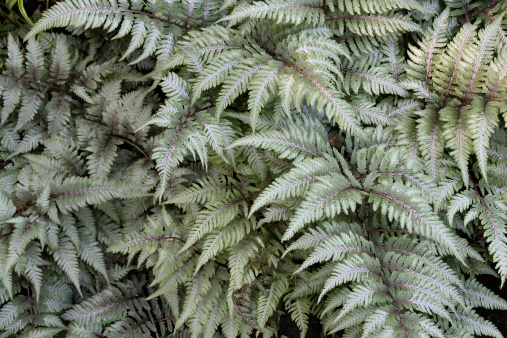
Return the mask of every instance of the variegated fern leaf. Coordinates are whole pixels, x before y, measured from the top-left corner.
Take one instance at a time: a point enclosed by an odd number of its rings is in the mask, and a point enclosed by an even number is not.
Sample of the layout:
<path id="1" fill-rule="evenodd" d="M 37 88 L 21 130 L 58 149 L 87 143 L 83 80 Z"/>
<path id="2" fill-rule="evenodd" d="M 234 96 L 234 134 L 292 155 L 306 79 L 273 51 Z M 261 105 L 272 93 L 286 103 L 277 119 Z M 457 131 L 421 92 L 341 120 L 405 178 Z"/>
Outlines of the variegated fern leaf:
<path id="1" fill-rule="evenodd" d="M 43 12 L 29 32 L 13 26 L 0 42 L 5 47 L 0 56 L 0 337 L 224 337 L 277 336 L 282 315 L 290 317 L 306 337 L 311 316 L 322 320 L 325 335 L 342 332 L 344 337 L 443 337 L 502 336 L 500 330 L 476 313 L 475 308 L 507 309 L 507 302 L 476 280 L 481 273 L 507 280 L 506 194 L 507 122 L 507 5 L 506 1 L 434 0 L 224 0 L 62 0 Z"/>

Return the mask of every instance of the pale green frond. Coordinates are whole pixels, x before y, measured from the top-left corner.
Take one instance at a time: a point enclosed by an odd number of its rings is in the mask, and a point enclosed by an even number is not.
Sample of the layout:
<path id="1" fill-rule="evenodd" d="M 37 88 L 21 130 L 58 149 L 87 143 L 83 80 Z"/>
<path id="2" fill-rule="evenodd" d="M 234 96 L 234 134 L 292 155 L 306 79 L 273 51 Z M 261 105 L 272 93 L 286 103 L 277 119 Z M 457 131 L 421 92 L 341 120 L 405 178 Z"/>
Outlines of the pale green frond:
<path id="1" fill-rule="evenodd" d="M 209 205 L 206 209 L 200 212 L 197 217 L 195 223 L 190 232 L 189 237 L 180 252 L 188 249 L 206 234 L 214 230 L 223 228 L 230 222 L 231 222 L 239 211 L 239 205 L 243 199 L 236 199 L 231 201 L 224 201 L 213 206 Z"/>
<path id="2" fill-rule="evenodd" d="M 14 214 L 16 212 L 16 208 L 11 199 L 7 198 L 4 194 L 0 193 L 0 221 L 5 221 L 11 218 Z"/>
<path id="3" fill-rule="evenodd" d="M 489 141 L 490 137 L 498 123 L 498 113 L 495 107 L 485 105 L 483 99 L 474 99 L 471 104 L 471 107 L 468 113 L 470 117 L 469 122 L 469 127 L 472 135 L 474 152 L 477 157 L 482 176 L 487 181 L 488 177 L 487 172 L 487 160 L 488 156 L 487 151 L 490 146 Z"/>
<path id="4" fill-rule="evenodd" d="M 267 55 L 258 55 L 258 56 L 249 58 L 238 64 L 230 71 L 228 76 L 225 78 L 223 86 L 218 97 L 216 111 L 217 116 L 218 118 L 221 114 L 238 96 L 246 91 L 252 78 L 264 65 L 268 64 L 269 58 Z"/>
<path id="5" fill-rule="evenodd" d="M 323 216 L 331 218 L 335 215 L 349 211 L 354 212 L 357 204 L 361 204 L 362 194 L 354 187 L 350 183 L 344 176 L 336 174 L 332 174 L 322 178 L 319 182 L 312 184 L 305 198 L 291 219 L 289 226 L 284 235 L 283 240 L 288 240 L 299 230 L 304 227 L 305 224 L 317 221 Z"/>
<path id="6" fill-rule="evenodd" d="M 239 219 L 231 222 L 225 227 L 213 231 L 208 235 L 205 238 L 202 245 L 203 249 L 196 266 L 196 271 L 205 264 L 217 255 L 217 253 L 223 250 L 227 247 L 232 246 L 241 241 L 255 226 L 255 222 L 247 219 Z"/>
<path id="7" fill-rule="evenodd" d="M 72 243 L 67 236 L 60 236 L 57 250 L 53 254 L 55 261 L 58 265 L 68 276 L 80 293 L 81 295 L 79 276 L 79 272 L 78 261 L 76 253 L 76 248 Z"/>
<path id="8" fill-rule="evenodd" d="M 264 19 L 269 19 L 276 20 L 277 23 L 300 24 L 304 22 L 316 24 L 324 22 L 324 14 L 319 2 L 314 0 L 300 0 L 292 2 L 289 2 L 277 0 L 265 0 L 265 2 L 259 2 L 251 5 L 237 6 L 232 13 L 221 20 L 224 21 L 229 21 L 229 25 L 233 25 L 242 20 L 247 18 Z"/>
<path id="9" fill-rule="evenodd" d="M 299 298 L 292 301 L 288 303 L 288 309 L 291 314 L 291 317 L 296 324 L 297 324 L 300 331 L 300 337 L 305 337 L 308 331 L 309 318 L 308 314 L 310 311 L 311 300 L 307 297 L 302 297 L 304 298 Z"/>
<path id="10" fill-rule="evenodd" d="M 277 303 L 288 288 L 288 281 L 285 279 L 278 279 L 272 283 L 270 288 L 260 295 L 257 310 L 258 315 L 257 317 L 257 321 L 260 327 L 264 327 L 268 319 L 274 312 L 276 308 Z"/>

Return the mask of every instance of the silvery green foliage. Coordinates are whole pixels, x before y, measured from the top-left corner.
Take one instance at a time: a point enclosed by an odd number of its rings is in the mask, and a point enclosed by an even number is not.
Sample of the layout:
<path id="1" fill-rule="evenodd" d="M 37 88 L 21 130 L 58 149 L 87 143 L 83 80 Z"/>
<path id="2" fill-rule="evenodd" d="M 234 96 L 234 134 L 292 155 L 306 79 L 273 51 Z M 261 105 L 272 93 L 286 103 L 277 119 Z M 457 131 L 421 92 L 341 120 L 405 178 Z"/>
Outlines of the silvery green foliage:
<path id="1" fill-rule="evenodd" d="M 310 315 L 320 318 L 328 335 L 343 330 L 345 337 L 461 337 L 502 334 L 473 308 L 507 309 L 507 303 L 474 279 L 479 274 L 507 277 L 507 254 L 505 189 L 507 68 L 506 3 L 485 1 L 347 0 L 184 1 L 69 0 L 58 2 L 42 15 L 30 32 L 10 35 L 0 81 L 0 158 L 0 337 L 18 336 L 125 337 L 249 337 L 254 332 L 274 336 L 282 313 L 288 313 L 305 337 Z M 68 28 L 72 34 L 46 32 L 58 27 Z M 51 44 L 37 35 L 43 31 Z"/>

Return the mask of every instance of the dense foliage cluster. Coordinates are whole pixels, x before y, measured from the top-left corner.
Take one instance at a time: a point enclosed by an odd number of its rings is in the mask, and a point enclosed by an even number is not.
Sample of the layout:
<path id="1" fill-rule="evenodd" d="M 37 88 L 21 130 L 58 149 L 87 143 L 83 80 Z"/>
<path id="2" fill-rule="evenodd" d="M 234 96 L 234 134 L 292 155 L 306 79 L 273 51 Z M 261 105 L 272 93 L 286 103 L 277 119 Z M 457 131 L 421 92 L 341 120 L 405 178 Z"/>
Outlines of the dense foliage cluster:
<path id="1" fill-rule="evenodd" d="M 507 34 L 507 2 L 495 0 L 223 0 L 62 0 L 45 10 L 31 30 L 15 29 L 2 37 L 6 52 L 0 54 L 0 337 L 249 337 L 256 333 L 268 338 L 276 334 L 281 314 L 288 313 L 305 337 L 310 315 L 320 318 L 328 335 L 344 330 L 344 337 L 470 337 L 476 335 L 503 336 L 495 326 L 477 314 L 474 308 L 507 309 L 507 303 L 474 279 L 480 273 L 498 276 L 500 285 L 507 279 Z"/>

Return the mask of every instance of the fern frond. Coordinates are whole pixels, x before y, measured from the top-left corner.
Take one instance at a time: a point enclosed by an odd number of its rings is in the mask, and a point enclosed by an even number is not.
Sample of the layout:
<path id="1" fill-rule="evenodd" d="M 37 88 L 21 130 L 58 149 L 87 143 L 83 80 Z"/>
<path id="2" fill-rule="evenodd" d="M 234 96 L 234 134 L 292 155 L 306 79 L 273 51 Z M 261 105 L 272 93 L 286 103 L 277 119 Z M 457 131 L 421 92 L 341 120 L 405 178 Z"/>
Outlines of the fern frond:
<path id="1" fill-rule="evenodd" d="M 15 214 L 16 210 L 16 208 L 12 201 L 8 198 L 2 193 L 0 193 L 0 221 L 5 221 L 9 219 Z"/>
<path id="2" fill-rule="evenodd" d="M 300 337 L 305 337 L 308 330 L 309 319 L 307 313 L 311 312 L 310 311 L 310 300 L 308 297 L 300 298 L 291 301 L 288 305 L 288 309 L 291 314 L 291 317 L 296 324 L 297 324 L 300 331 Z"/>
<path id="3" fill-rule="evenodd" d="M 265 326 L 267 322 L 269 317 L 274 313 L 277 304 L 280 299 L 287 289 L 289 285 L 287 279 L 278 279 L 272 283 L 270 288 L 260 295 L 257 310 L 258 315 L 257 320 L 261 328 Z"/>
<path id="4" fill-rule="evenodd" d="M 102 180 L 98 181 L 90 178 L 74 177 L 65 178 L 58 186 L 53 186 L 52 191 L 52 198 L 58 206 L 61 211 L 65 213 L 86 206 L 101 203 L 113 198 L 131 198 L 135 196 L 144 195 L 142 191 L 122 183 L 108 180 Z"/>
<path id="5" fill-rule="evenodd" d="M 433 66 L 439 54 L 443 52 L 442 48 L 446 45 L 447 40 L 445 35 L 449 16 L 449 8 L 446 8 L 433 22 L 433 28 L 427 32 L 430 34 L 424 36 L 422 40 L 420 40 L 418 44 L 420 48 L 418 48 L 409 45 L 409 66 L 407 69 L 407 74 L 416 79 L 423 81 L 427 84 L 430 82 L 430 77 Z"/>
<path id="6" fill-rule="evenodd" d="M 283 159 L 293 159 L 299 155 L 309 155 L 318 157 L 322 156 L 323 151 L 325 151 L 327 146 L 324 140 L 312 130 L 309 130 L 305 128 L 296 128 L 289 131 L 284 130 L 277 132 L 278 131 L 261 132 L 248 136 L 246 136 L 236 141 L 230 146 L 231 148 L 244 145 L 247 146 L 252 146 L 269 150 L 278 153 L 278 156 Z"/>
<path id="7" fill-rule="evenodd" d="M 228 106 L 241 94 L 245 92 L 250 81 L 253 77 L 255 73 L 268 63 L 270 57 L 261 54 L 261 55 L 244 59 L 244 61 L 236 65 L 224 81 L 224 84 L 218 98 L 216 112 L 218 118 L 224 110 Z"/>
<path id="8" fill-rule="evenodd" d="M 223 228 L 214 231 L 207 235 L 203 242 L 203 250 L 200 256 L 195 269 L 197 271 L 212 258 L 216 256 L 218 252 L 222 251 L 225 247 L 232 246 L 239 242 L 256 226 L 255 221 L 251 221 L 246 219 L 238 219 L 240 220 L 233 221 L 228 225 Z"/>
<path id="9" fill-rule="evenodd" d="M 385 12 L 389 10 L 398 9 L 415 9 L 422 12 L 428 12 L 429 10 L 419 4 L 418 2 L 409 0 L 407 1 L 403 0 L 401 1 L 383 0 L 375 2 L 371 2 L 364 0 L 357 1 L 357 2 L 349 0 L 339 0 L 337 6 L 340 11 L 346 11 L 351 14 L 359 14 L 363 12 L 370 13 L 381 13 Z"/>
<path id="10" fill-rule="evenodd" d="M 489 147 L 489 141 L 490 137 L 498 123 L 498 114 L 495 107 L 485 105 L 484 101 L 478 98 L 472 101 L 470 110 L 468 111 L 470 118 L 469 123 L 469 127 L 472 131 L 473 147 L 478 160 L 478 164 L 483 177 L 487 182 L 488 177 L 487 174 L 487 160 L 488 156 L 487 151 Z"/>
<path id="11" fill-rule="evenodd" d="M 67 236 L 60 236 L 58 243 L 58 248 L 53 254 L 55 261 L 69 277 L 76 287 L 81 294 L 79 278 L 79 273 L 78 260 L 76 254 L 76 249 Z"/>
<path id="12" fill-rule="evenodd" d="M 291 220 L 288 228 L 284 235 L 283 240 L 287 240 L 291 238 L 295 232 L 302 228 L 305 224 L 319 220 L 324 215 L 330 218 L 339 213 L 346 213 L 349 209 L 353 212 L 357 204 L 361 203 L 361 193 L 354 187 L 350 183 L 344 176 L 336 174 L 331 174 L 323 180 L 311 186 L 306 198 L 303 201 Z"/>
<path id="13" fill-rule="evenodd" d="M 309 24 L 318 24 L 324 21 L 324 14 L 319 2 L 314 0 L 301 0 L 293 2 L 288 2 L 277 0 L 265 0 L 265 2 L 261 2 L 249 5 L 237 6 L 232 13 L 221 20 L 224 21 L 229 21 L 229 25 L 233 25 L 243 19 L 249 18 L 262 19 L 266 18 L 274 20 L 278 23 L 284 23 L 297 25 L 305 22 Z"/>
<path id="14" fill-rule="evenodd" d="M 236 197 L 236 199 L 231 198 L 231 200 L 225 201 L 213 206 L 209 206 L 198 215 L 196 221 L 196 226 L 193 227 L 185 244 L 180 251 L 187 250 L 205 234 L 217 229 L 223 228 L 234 219 L 235 215 L 239 212 L 239 204 L 244 200 L 232 194 L 231 197 Z"/>
<path id="15" fill-rule="evenodd" d="M 149 13 L 150 8 L 145 8 L 141 5 L 136 9 L 130 9 L 127 3 L 112 1 L 104 1 L 86 0 L 82 1 L 72 0 L 68 0 L 52 6 L 49 10 L 44 12 L 42 18 L 37 21 L 35 25 L 25 37 L 26 41 L 37 34 L 50 28 L 70 26 L 77 27 L 82 27 L 86 29 L 102 27 L 108 31 L 113 33 L 119 26 L 120 28 L 115 38 L 120 38 L 128 34 L 132 35 L 132 40 L 123 55 L 124 59 L 136 49 L 143 46 L 144 51 L 133 63 L 139 62 L 160 49 L 159 45 L 163 40 L 163 29 L 167 23 L 161 18 L 153 13 Z"/>
<path id="16" fill-rule="evenodd" d="M 330 22 L 338 30 L 343 32 L 346 27 L 352 32 L 357 34 L 375 36 L 383 36 L 393 34 L 399 35 L 405 32 L 413 31 L 418 32 L 422 29 L 407 16 L 397 13 L 389 16 L 363 15 L 342 15 L 326 18 L 326 21 Z"/>
<path id="17" fill-rule="evenodd" d="M 359 90 L 360 86 L 362 86 L 366 92 L 372 95 L 378 95 L 386 93 L 391 94 L 395 94 L 401 96 L 406 96 L 407 94 L 406 90 L 399 85 L 388 73 L 387 69 L 381 67 L 377 67 L 368 70 L 367 73 L 352 69 L 345 69 L 346 75 L 344 81 L 344 85 L 346 89 L 351 88 L 356 94 Z"/>

